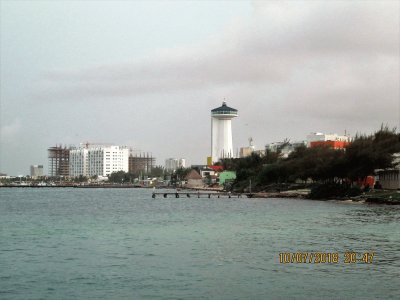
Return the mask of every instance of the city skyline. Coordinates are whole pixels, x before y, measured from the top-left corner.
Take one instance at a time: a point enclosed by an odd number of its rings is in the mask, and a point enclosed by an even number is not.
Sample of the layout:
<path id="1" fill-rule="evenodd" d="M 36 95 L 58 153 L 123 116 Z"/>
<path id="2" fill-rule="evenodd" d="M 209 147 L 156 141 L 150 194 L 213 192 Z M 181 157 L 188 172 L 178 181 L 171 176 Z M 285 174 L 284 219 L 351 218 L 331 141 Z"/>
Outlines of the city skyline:
<path id="1" fill-rule="evenodd" d="M 233 125 L 233 149 L 247 146 L 250 136 L 259 150 L 269 143 L 285 139 L 302 140 L 311 132 L 319 132 L 345 134 L 370 133 L 379 129 L 381 124 L 400 128 L 399 81 L 399 18 L 399 1 L 368 2 L 360 1 L 343 2 L 207 1 L 202 2 L 160 1 L 67 1 L 53 2 L 1 1 L 0 86 L 0 171 L 11 175 L 28 174 L 30 165 L 44 165 L 47 173 L 47 148 L 59 144 L 67 145 L 90 141 L 106 141 L 120 145 L 128 145 L 145 152 L 152 152 L 160 165 L 168 157 L 185 157 L 189 164 L 205 164 L 210 152 L 210 109 L 219 106 L 224 99 L 241 113 Z"/>

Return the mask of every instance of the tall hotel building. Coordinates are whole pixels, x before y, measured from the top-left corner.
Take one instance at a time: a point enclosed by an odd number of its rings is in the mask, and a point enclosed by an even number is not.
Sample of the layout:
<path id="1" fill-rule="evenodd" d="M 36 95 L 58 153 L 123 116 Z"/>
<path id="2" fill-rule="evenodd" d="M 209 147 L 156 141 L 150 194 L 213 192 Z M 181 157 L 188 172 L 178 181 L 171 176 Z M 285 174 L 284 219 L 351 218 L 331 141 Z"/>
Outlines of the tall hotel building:
<path id="1" fill-rule="evenodd" d="M 170 171 L 174 172 L 178 169 L 181 168 L 185 168 L 186 164 L 186 162 L 184 158 L 178 158 L 180 159 L 174 158 L 169 158 L 165 160 L 165 169 L 166 171 Z"/>
<path id="2" fill-rule="evenodd" d="M 40 177 L 44 175 L 43 169 L 43 165 L 31 165 L 30 168 L 30 175 L 33 179 L 34 178 Z"/>
<path id="3" fill-rule="evenodd" d="M 95 175 L 100 176 L 107 176 L 114 172 L 123 171 L 128 173 L 129 159 L 129 151 L 127 147 L 121 146 L 95 145 L 96 144 L 85 144 L 79 148 L 70 150 L 69 171 L 71 177 L 82 175 L 90 177 Z"/>
<path id="4" fill-rule="evenodd" d="M 82 175 L 84 176 L 88 176 L 88 149 L 86 148 L 79 148 L 75 149 L 71 149 L 70 151 L 69 164 L 69 173 L 71 177 L 74 177 Z"/>

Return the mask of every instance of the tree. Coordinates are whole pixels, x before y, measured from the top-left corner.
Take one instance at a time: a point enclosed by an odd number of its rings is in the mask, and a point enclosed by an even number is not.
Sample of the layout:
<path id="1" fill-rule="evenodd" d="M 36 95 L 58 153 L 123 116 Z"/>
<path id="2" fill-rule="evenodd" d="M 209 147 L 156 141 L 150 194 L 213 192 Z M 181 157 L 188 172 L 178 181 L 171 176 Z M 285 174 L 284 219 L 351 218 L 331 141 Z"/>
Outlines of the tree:
<path id="1" fill-rule="evenodd" d="M 179 168 L 172 173 L 174 174 L 171 174 L 171 184 L 174 185 L 178 184 L 179 183 L 185 179 L 186 175 L 190 172 L 191 168 L 185 168 L 181 167 Z"/>
<path id="2" fill-rule="evenodd" d="M 237 177 L 234 183 L 234 188 L 241 188 L 245 187 L 251 178 L 255 188 L 271 184 L 290 183 L 294 182 L 299 179 L 305 181 L 310 178 L 315 182 L 327 184 L 329 183 L 331 188 L 341 184 L 348 185 L 349 181 L 356 181 L 365 179 L 368 175 L 373 175 L 375 170 L 389 168 L 393 166 L 394 153 L 400 152 L 400 134 L 396 132 L 396 129 L 390 129 L 386 126 L 382 126 L 378 131 L 370 135 L 357 135 L 350 145 L 345 149 L 334 149 L 326 146 L 322 146 L 310 148 L 303 146 L 297 148 L 286 158 L 280 157 L 279 150 L 276 152 L 271 152 L 267 149 L 266 155 L 262 157 L 255 154 L 244 158 L 232 159 L 224 159 L 221 162 L 225 169 L 236 171 Z M 343 191 L 347 192 L 347 187 L 344 187 Z"/>
<path id="3" fill-rule="evenodd" d="M 175 177 L 179 180 L 184 180 L 186 176 L 190 171 L 192 169 L 188 168 L 185 168 L 181 167 L 177 169 L 174 173 Z"/>
<path id="4" fill-rule="evenodd" d="M 161 166 L 156 166 L 152 168 L 151 171 L 149 175 L 152 177 L 163 177 L 165 171 L 163 167 Z"/>
<path id="5" fill-rule="evenodd" d="M 278 160 L 282 158 L 282 155 L 280 151 L 271 151 L 270 149 L 266 149 L 265 155 L 265 159 L 264 160 L 266 164 L 270 164 L 278 162 Z"/>
<path id="6" fill-rule="evenodd" d="M 127 183 L 131 181 L 132 177 L 132 175 L 123 171 L 117 171 L 119 172 L 114 172 L 109 175 L 109 181 L 115 183 Z"/>
<path id="7" fill-rule="evenodd" d="M 370 175 L 374 174 L 374 170 L 389 168 L 393 166 L 393 154 L 399 152 L 400 152 L 400 134 L 396 133 L 396 129 L 390 129 L 386 126 L 381 126 L 381 129 L 372 135 L 357 135 L 355 139 L 347 148 L 345 158 L 346 156 L 346 162 L 348 177 L 353 180 L 363 179 Z"/>
<path id="8" fill-rule="evenodd" d="M 86 176 L 80 175 L 79 176 L 74 178 L 74 182 L 83 183 L 83 182 L 87 182 L 88 180 L 88 178 Z"/>

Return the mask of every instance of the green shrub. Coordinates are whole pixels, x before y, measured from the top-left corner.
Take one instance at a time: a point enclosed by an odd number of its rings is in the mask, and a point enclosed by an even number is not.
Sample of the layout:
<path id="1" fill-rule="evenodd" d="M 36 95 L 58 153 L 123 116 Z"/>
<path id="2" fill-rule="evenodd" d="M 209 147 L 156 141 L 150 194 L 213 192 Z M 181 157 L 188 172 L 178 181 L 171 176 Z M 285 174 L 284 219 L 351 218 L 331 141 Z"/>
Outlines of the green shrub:
<path id="1" fill-rule="evenodd" d="M 361 194 L 361 189 L 356 186 L 351 186 L 346 184 L 330 183 L 326 183 L 320 184 L 314 186 L 311 190 L 309 197 L 311 199 L 328 199 L 337 198 L 352 197 L 357 196 Z"/>

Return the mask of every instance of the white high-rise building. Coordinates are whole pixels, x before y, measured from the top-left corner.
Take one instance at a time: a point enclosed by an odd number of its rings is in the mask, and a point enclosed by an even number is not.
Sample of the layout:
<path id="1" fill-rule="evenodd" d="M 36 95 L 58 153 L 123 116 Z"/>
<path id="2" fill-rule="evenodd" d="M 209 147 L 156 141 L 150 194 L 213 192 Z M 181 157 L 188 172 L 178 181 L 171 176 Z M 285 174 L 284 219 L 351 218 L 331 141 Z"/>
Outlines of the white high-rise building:
<path id="1" fill-rule="evenodd" d="M 32 178 L 35 178 L 40 177 L 44 175 L 43 169 L 43 165 L 31 165 L 30 168 L 30 174 Z"/>
<path id="2" fill-rule="evenodd" d="M 180 168 L 185 168 L 186 164 L 186 162 L 184 158 L 178 158 L 180 159 L 174 158 L 169 158 L 165 160 L 165 167 L 166 171 L 171 171 L 173 172 Z"/>
<path id="3" fill-rule="evenodd" d="M 100 176 L 107 176 L 114 172 L 123 171 L 128 173 L 129 159 L 129 151 L 127 147 L 121 146 L 93 145 L 86 144 L 77 149 L 72 149 L 70 152 L 70 162 L 69 164 L 70 176 L 77 176 L 81 175 L 90 177 L 95 175 Z"/>
<path id="4" fill-rule="evenodd" d="M 69 168 L 69 175 L 72 177 L 80 176 L 80 175 L 84 176 L 88 176 L 88 151 L 90 151 L 86 148 L 79 148 L 77 149 L 71 149 L 70 151 Z"/>
<path id="5" fill-rule="evenodd" d="M 213 163 L 223 158 L 233 158 L 234 156 L 232 138 L 232 133 L 231 120 L 239 115 L 236 109 L 228 107 L 224 101 L 221 107 L 216 108 L 211 111 L 211 134 L 212 138 L 211 143 L 211 157 Z"/>

